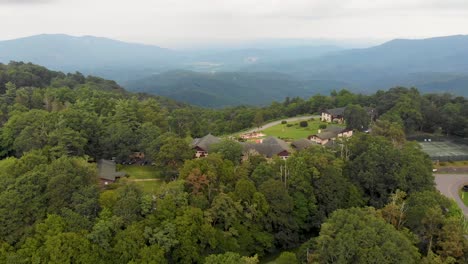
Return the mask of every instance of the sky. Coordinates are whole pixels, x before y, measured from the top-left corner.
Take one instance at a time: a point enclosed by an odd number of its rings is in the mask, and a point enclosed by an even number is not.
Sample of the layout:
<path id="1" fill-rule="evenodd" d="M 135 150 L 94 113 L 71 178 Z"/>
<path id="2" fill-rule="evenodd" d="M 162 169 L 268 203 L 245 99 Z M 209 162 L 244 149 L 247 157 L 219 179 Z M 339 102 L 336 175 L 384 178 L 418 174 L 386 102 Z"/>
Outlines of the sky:
<path id="1" fill-rule="evenodd" d="M 468 0 L 130 0 L 0 0 L 0 39 L 4 40 L 45 33 L 60 33 L 78 36 L 89 35 L 112 38 L 125 41 L 157 45 L 170 48 L 203 45 L 218 43 L 238 43 L 262 39 L 319 39 L 361 41 L 387 40 L 397 38 L 419 38 L 460 34 L 468 34 Z"/>

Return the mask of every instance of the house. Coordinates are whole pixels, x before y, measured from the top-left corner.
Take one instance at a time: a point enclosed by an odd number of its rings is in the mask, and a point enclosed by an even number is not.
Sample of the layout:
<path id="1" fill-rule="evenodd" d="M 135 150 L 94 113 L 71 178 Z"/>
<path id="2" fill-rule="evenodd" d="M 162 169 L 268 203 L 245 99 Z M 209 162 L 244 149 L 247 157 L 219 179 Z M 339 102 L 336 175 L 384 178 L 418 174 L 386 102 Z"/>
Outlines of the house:
<path id="1" fill-rule="evenodd" d="M 221 139 L 210 134 L 207 135 L 201 138 L 197 138 L 192 141 L 191 146 L 192 148 L 196 150 L 195 158 L 206 157 L 208 154 L 210 149 L 213 144 L 221 143 Z"/>
<path id="2" fill-rule="evenodd" d="M 111 160 L 106 160 L 102 159 L 100 160 L 99 160 L 97 165 L 98 167 L 98 176 L 100 180 L 102 185 L 107 185 L 111 183 L 113 183 L 118 179 L 122 177 L 125 177 L 127 175 L 124 171 L 118 172 L 116 169 L 116 165 L 115 161 Z"/>
<path id="3" fill-rule="evenodd" d="M 353 131 L 349 129 L 342 127 L 334 126 L 332 126 L 324 130 L 319 130 L 317 134 L 312 135 L 308 137 L 309 140 L 318 144 L 323 145 L 324 145 L 337 139 L 338 138 L 344 137 L 345 138 L 350 137 L 353 135 Z"/>
<path id="4" fill-rule="evenodd" d="M 346 109 L 346 107 L 342 107 L 340 108 L 328 109 L 323 111 L 321 117 L 321 121 L 331 123 L 331 122 L 344 123 L 344 113 Z"/>
<path id="5" fill-rule="evenodd" d="M 292 147 L 299 151 L 306 149 L 314 145 L 317 145 L 317 143 L 308 139 L 304 138 L 302 139 L 300 139 L 293 142 L 291 144 Z"/>
<path id="6" fill-rule="evenodd" d="M 335 122 L 342 124 L 345 120 L 344 118 L 344 114 L 346 110 L 346 107 L 342 107 L 340 108 L 328 109 L 323 111 L 321 117 L 321 121 L 330 123 Z M 371 119 L 371 121 L 375 121 L 377 117 L 377 111 L 375 108 L 369 107 L 364 107 L 364 109 L 367 113 Z"/>
<path id="7" fill-rule="evenodd" d="M 263 139 L 261 143 L 249 143 L 251 142 L 242 143 L 244 153 L 247 153 L 253 151 L 268 158 L 273 158 L 271 157 L 277 156 L 284 160 L 288 158 L 291 152 L 291 150 L 287 143 L 284 141 L 275 137 L 268 137 Z"/>

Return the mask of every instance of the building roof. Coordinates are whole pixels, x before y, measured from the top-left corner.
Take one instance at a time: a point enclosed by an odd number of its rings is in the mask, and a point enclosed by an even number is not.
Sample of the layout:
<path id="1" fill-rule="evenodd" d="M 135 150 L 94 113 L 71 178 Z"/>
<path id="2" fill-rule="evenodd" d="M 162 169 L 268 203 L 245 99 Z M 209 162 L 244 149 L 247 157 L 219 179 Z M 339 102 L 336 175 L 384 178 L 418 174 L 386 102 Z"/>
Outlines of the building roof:
<path id="1" fill-rule="evenodd" d="M 261 142 L 263 143 L 251 143 L 247 142 L 242 144 L 244 151 L 247 151 L 252 149 L 265 156 L 269 158 L 270 158 L 284 151 L 290 152 L 290 148 L 286 142 L 280 139 L 273 137 L 268 137 Z"/>
<path id="2" fill-rule="evenodd" d="M 330 114 L 334 116 L 343 116 L 346 109 L 346 107 L 340 107 L 342 108 L 327 109 L 323 112 Z"/>
<path id="3" fill-rule="evenodd" d="M 191 144 L 192 148 L 198 147 L 206 151 L 209 151 L 210 147 L 214 144 L 222 142 L 221 141 L 221 139 L 210 134 L 207 135 L 201 138 L 195 138 L 192 142 Z"/>
<path id="4" fill-rule="evenodd" d="M 304 138 L 295 141 L 290 144 L 298 150 L 303 150 L 313 145 L 318 145 L 314 142 L 313 142 L 310 140 Z"/>
<path id="5" fill-rule="evenodd" d="M 116 165 L 115 161 L 102 159 L 98 161 L 98 170 L 99 178 L 106 180 L 113 181 L 114 181 L 118 178 L 126 176 L 127 175 L 124 171 L 118 172 L 116 170 Z"/>
<path id="6" fill-rule="evenodd" d="M 335 138 L 339 135 L 338 134 L 349 131 L 350 130 L 343 127 L 335 126 L 329 126 L 328 128 L 323 130 L 319 133 L 311 136 L 315 136 L 321 139 L 330 139 Z"/>

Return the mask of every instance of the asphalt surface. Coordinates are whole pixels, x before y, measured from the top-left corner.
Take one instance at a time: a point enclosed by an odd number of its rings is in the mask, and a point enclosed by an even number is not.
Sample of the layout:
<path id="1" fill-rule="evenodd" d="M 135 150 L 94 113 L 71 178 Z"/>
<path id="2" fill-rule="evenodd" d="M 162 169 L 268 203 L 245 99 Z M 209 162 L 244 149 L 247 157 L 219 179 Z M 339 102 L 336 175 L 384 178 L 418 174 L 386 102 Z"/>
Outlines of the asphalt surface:
<path id="1" fill-rule="evenodd" d="M 276 121 L 268 123 L 264 125 L 259 128 L 254 128 L 244 132 L 242 132 L 243 134 L 248 133 L 259 132 L 263 130 L 279 124 L 281 124 L 282 121 L 293 122 L 297 121 L 306 120 L 307 120 L 312 118 L 317 119 L 321 117 L 317 115 L 311 115 L 307 116 L 295 117 L 283 119 Z"/>
<path id="2" fill-rule="evenodd" d="M 435 174 L 435 180 L 437 189 L 444 195 L 449 198 L 454 199 L 459 206 L 462 210 L 466 218 L 468 218 L 468 207 L 464 205 L 463 201 L 461 199 L 458 194 L 459 190 L 464 186 L 462 185 L 468 184 L 468 175 L 458 174 Z"/>

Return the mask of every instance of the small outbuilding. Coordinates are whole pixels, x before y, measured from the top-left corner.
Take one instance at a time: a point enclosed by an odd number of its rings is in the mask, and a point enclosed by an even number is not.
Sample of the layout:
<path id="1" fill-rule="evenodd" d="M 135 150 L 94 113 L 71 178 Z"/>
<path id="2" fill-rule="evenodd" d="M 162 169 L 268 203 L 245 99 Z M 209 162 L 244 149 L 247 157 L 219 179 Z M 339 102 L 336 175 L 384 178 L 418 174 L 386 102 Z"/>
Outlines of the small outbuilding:
<path id="1" fill-rule="evenodd" d="M 112 160 L 108 160 L 102 159 L 98 161 L 98 175 L 102 185 L 107 185 L 111 183 L 114 183 L 119 178 L 127 176 L 126 172 L 122 171 L 118 172 L 116 168 L 116 162 Z"/>

